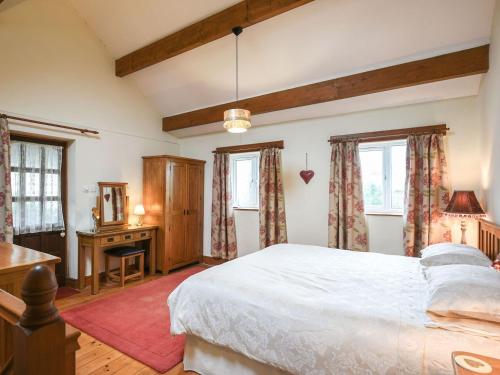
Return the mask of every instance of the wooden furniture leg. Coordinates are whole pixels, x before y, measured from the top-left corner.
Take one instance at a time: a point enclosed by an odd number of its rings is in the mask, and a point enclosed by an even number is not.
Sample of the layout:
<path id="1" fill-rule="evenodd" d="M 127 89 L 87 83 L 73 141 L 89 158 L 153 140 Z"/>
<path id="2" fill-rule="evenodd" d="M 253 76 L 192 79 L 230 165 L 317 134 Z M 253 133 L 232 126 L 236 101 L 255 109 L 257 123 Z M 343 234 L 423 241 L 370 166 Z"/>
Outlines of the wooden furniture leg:
<path id="1" fill-rule="evenodd" d="M 139 257 L 139 271 L 141 275 L 140 277 L 142 281 L 144 278 L 144 253 L 141 253 Z"/>
<path id="2" fill-rule="evenodd" d="M 124 287 L 125 283 L 125 276 L 126 271 L 125 267 L 126 259 L 126 258 L 124 257 L 120 258 L 120 260 L 121 264 L 120 265 L 120 283 L 122 288 Z"/>
<path id="3" fill-rule="evenodd" d="M 85 254 L 85 246 L 79 240 L 78 249 L 78 289 L 82 290 L 83 289 L 85 288 L 85 267 L 86 263 Z"/>
<path id="4" fill-rule="evenodd" d="M 92 278 L 91 293 L 94 295 L 99 293 L 99 252 L 98 254 L 99 247 L 94 244 L 92 248 Z"/>
<path id="5" fill-rule="evenodd" d="M 105 275 L 106 281 L 109 281 L 109 257 L 106 253 L 105 255 Z"/>
<path id="6" fill-rule="evenodd" d="M 153 229 L 151 239 L 147 242 L 149 242 L 149 274 L 152 275 L 156 274 L 156 241 L 157 231 Z"/>

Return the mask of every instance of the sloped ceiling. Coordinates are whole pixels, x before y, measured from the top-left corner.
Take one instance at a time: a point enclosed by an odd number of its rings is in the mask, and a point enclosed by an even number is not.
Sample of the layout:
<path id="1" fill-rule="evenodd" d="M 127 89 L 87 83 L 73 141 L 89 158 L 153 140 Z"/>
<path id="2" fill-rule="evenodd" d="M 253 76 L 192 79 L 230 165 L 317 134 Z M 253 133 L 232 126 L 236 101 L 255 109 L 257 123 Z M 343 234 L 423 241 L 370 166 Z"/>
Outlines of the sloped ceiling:
<path id="1" fill-rule="evenodd" d="M 240 97 L 249 97 L 381 67 L 441 54 L 487 43 L 489 38 L 495 0 L 316 0 L 308 4 L 248 28 L 240 35 Z M 163 115 L 167 116 L 234 100 L 234 37 L 228 36 L 135 73 L 123 79 L 132 79 Z M 227 0 L 144 0 L 139 3 L 134 0 L 70 0 L 108 49 L 113 57 L 117 58 L 238 2 Z M 352 99 L 256 116 L 255 125 L 262 125 L 312 116 L 316 117 L 358 110 L 478 94 L 480 75 L 446 82 L 373 95 L 360 99 Z M 179 137 L 220 130 L 220 126 L 201 126 L 174 132 Z"/>

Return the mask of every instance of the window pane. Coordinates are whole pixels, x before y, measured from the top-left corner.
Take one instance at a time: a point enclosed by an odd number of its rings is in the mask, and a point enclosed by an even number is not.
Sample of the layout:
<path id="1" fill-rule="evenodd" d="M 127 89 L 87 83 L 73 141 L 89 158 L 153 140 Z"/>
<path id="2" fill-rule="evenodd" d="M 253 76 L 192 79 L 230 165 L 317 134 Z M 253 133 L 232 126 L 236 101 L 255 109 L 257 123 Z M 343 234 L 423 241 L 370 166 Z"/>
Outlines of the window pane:
<path id="1" fill-rule="evenodd" d="M 45 196 L 52 197 L 59 196 L 59 174 L 46 174 L 45 177 Z"/>
<path id="2" fill-rule="evenodd" d="M 38 173 L 27 173 L 25 174 L 26 182 L 26 186 L 25 192 L 26 196 L 32 197 L 36 197 L 40 196 L 40 174 Z"/>
<path id="3" fill-rule="evenodd" d="M 21 144 L 17 142 L 12 142 L 11 145 L 11 166 L 14 167 L 20 167 L 20 153 Z"/>
<path id="4" fill-rule="evenodd" d="M 25 205 L 25 213 L 24 217 L 25 223 L 24 227 L 29 227 L 33 229 L 42 227 L 41 226 L 41 202 L 36 201 L 34 202 L 26 202 Z"/>
<path id="5" fill-rule="evenodd" d="M 15 197 L 19 197 L 20 193 L 20 173 L 18 172 L 11 172 L 11 180 L 12 196 Z"/>
<path id="6" fill-rule="evenodd" d="M 251 193 L 252 191 L 252 159 L 244 159 L 242 160 L 236 160 L 236 170 L 237 168 L 236 177 L 237 177 L 236 184 L 237 198 L 238 200 L 237 205 L 241 207 L 247 207 L 252 204 L 253 198 Z"/>
<path id="7" fill-rule="evenodd" d="M 18 202 L 13 202 L 12 205 L 13 223 L 13 227 L 15 228 L 19 228 L 20 224 L 19 222 L 20 218 L 20 213 L 19 211 L 20 207 L 20 203 Z"/>
<path id="8" fill-rule="evenodd" d="M 406 172 L 406 146 L 404 145 L 391 146 L 391 209 L 402 209 L 404 202 L 404 195 Z"/>
<path id="9" fill-rule="evenodd" d="M 58 201 L 46 201 L 44 204 L 44 221 L 45 225 L 56 225 L 60 224 L 59 219 L 60 206 L 60 202 Z"/>
<path id="10" fill-rule="evenodd" d="M 42 148 L 41 145 L 26 143 L 25 146 L 25 162 L 26 168 L 41 168 L 41 152 Z"/>
<path id="11" fill-rule="evenodd" d="M 48 169 L 52 169 L 59 170 L 60 165 L 59 164 L 60 159 L 59 157 L 62 150 L 62 148 L 61 147 L 51 146 L 46 146 L 45 149 L 45 168 Z"/>
<path id="12" fill-rule="evenodd" d="M 384 183 L 383 160 L 383 149 L 369 149 L 360 151 L 360 157 L 362 170 L 363 188 L 364 202 L 366 207 L 373 208 L 384 208 Z"/>

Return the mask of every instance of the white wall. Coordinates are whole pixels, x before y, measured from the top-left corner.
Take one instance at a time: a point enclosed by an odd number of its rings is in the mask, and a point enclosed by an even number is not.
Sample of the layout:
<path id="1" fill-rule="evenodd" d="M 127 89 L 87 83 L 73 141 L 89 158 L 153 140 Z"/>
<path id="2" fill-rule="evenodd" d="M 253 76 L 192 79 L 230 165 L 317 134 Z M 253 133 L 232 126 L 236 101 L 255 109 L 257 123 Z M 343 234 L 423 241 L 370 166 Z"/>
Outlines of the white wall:
<path id="1" fill-rule="evenodd" d="M 242 135 L 222 133 L 183 139 L 181 143 L 181 155 L 207 160 L 205 179 L 205 208 L 204 255 L 210 255 L 210 234 L 211 186 L 213 162 L 211 151 L 217 147 L 284 139 L 286 145 L 282 153 L 288 235 L 289 242 L 327 246 L 327 224 L 330 147 L 327 141 L 331 135 L 445 123 L 451 128 L 448 140 L 450 182 L 455 189 L 479 189 L 480 183 L 479 117 L 476 97 L 458 99 L 355 113 L 333 117 L 285 123 L 276 125 L 256 127 Z M 401 217 L 369 216 L 368 222 L 371 250 L 395 254 L 403 254 L 402 231 L 403 225 Z M 246 254 L 258 249 L 258 212 L 241 211 L 236 213 L 236 220 L 239 254 Z M 305 152 L 309 154 L 309 166 L 316 174 L 307 186 L 297 175 L 305 166 Z M 475 227 L 471 226 L 468 235 L 471 243 L 475 243 L 476 235 Z M 454 239 L 459 239 L 459 229 L 457 223 L 453 223 Z"/>
<path id="2" fill-rule="evenodd" d="M 152 108 L 130 79 L 115 77 L 113 60 L 103 46 L 68 2 L 64 0 L 27 0 L 0 13 L 0 112 L 67 123 L 75 126 L 93 128 L 101 132 L 100 136 L 93 138 L 72 134 L 23 127 L 13 124 L 12 129 L 55 136 L 73 140 L 69 150 L 69 161 L 68 216 L 67 220 L 69 277 L 76 277 L 77 261 L 76 229 L 87 229 L 91 227 L 90 209 L 95 204 L 95 194 L 83 193 L 84 186 L 94 186 L 99 181 L 129 182 L 130 207 L 142 200 L 142 155 L 166 154 L 178 154 L 178 139 L 161 132 L 161 115 Z"/>
<path id="3" fill-rule="evenodd" d="M 499 158 L 500 142 L 500 1 L 497 0 L 495 10 L 490 46 L 490 64 L 489 71 L 482 83 L 479 96 L 481 111 L 481 120 L 483 128 L 481 141 L 482 155 L 482 177 L 483 203 L 487 209 L 489 219 L 500 224 L 500 162 Z"/>

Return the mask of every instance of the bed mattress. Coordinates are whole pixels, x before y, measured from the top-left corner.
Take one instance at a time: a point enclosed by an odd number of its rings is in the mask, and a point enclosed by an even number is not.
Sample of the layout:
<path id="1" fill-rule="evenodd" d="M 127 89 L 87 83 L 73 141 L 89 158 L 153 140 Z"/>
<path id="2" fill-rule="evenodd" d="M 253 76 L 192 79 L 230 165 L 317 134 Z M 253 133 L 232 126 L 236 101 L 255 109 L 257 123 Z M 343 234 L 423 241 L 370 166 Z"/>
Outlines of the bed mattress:
<path id="1" fill-rule="evenodd" d="M 427 294 L 427 285 L 417 259 L 373 253 L 362 253 L 312 246 L 287 244 L 273 246 L 258 252 L 206 270 L 187 279 L 170 296 L 168 301 L 171 317 L 171 333 L 192 335 L 223 348 L 227 348 L 248 358 L 293 374 L 452 374 L 451 352 L 456 350 L 477 352 L 485 355 L 500 356 L 500 342 L 480 336 L 426 327 L 430 319 L 425 312 L 424 304 Z"/>

